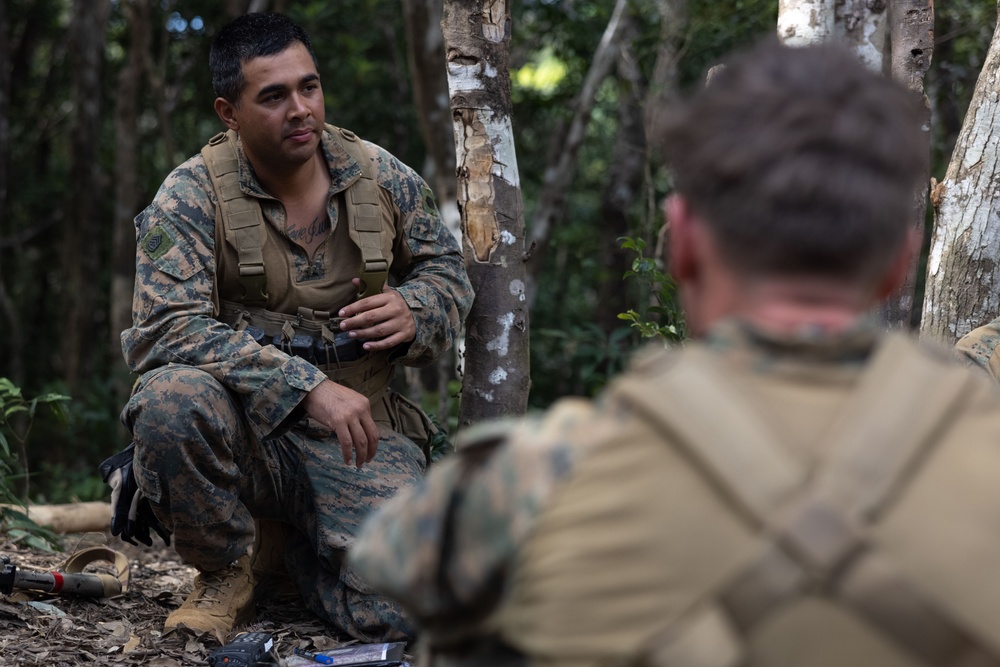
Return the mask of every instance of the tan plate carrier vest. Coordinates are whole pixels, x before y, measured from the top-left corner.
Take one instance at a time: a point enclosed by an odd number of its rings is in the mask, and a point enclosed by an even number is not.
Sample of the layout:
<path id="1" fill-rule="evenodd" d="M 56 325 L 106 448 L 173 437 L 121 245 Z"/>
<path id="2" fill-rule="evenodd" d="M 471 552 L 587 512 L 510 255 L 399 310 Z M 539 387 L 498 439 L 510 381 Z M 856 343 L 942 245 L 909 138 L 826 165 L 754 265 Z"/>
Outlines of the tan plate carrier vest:
<path id="1" fill-rule="evenodd" d="M 339 320 L 330 312 L 302 308 L 294 315 L 265 310 L 268 302 L 267 258 L 270 253 L 287 251 L 266 243 L 267 233 L 260 201 L 242 192 L 239 180 L 238 135 L 230 130 L 215 135 L 201 151 L 216 193 L 222 221 L 222 237 L 237 252 L 239 278 L 242 294 L 240 303 L 220 298 L 220 319 L 240 331 L 252 324 L 269 336 L 281 335 L 287 343 L 296 333 L 320 338 L 333 349 L 334 335 L 339 329 Z M 360 167 L 361 176 L 346 189 L 344 197 L 348 235 L 361 252 L 361 265 L 358 272 L 363 287 L 356 297 L 361 298 L 380 293 L 387 280 L 391 256 L 387 256 L 384 247 L 391 247 L 392 237 L 383 222 L 375 173 L 370 153 L 353 133 L 327 124 L 326 129 L 337 143 Z M 389 401 L 388 390 L 394 371 L 387 351 L 366 354 L 360 360 L 343 362 L 331 355 L 315 364 L 332 380 L 357 391 L 370 399 L 374 419 L 408 436 L 419 445 L 427 445 L 420 439 L 437 430 L 422 411 L 403 397 L 394 394 Z M 216 226 L 216 243 L 220 243 L 220 229 Z"/>
<path id="2" fill-rule="evenodd" d="M 759 550 L 736 575 L 704 598 L 662 633 L 633 664 L 678 667 L 734 667 L 746 661 L 743 638 L 770 612 L 814 595 L 859 619 L 928 665 L 1000 666 L 997 656 L 955 620 L 947 616 L 866 539 L 866 526 L 905 484 L 957 408 L 971 380 L 965 369 L 947 367 L 914 350 L 915 344 L 896 334 L 885 339 L 821 448 L 833 456 L 818 470 L 809 470 L 786 452 L 773 432 L 732 383 L 727 381 L 709 350 L 689 349 L 669 372 L 657 377 L 629 379 L 618 386 L 619 393 L 686 453 L 729 499 L 733 507 L 760 530 Z"/>

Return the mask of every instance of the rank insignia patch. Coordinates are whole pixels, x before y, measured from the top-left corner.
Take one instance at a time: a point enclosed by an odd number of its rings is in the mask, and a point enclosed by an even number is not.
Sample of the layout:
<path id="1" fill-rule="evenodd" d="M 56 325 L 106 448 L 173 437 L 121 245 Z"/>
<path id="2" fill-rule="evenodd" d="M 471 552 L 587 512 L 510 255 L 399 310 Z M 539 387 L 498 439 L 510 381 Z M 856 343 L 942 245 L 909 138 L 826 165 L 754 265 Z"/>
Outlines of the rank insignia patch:
<path id="1" fill-rule="evenodd" d="M 429 187 L 424 186 L 421 192 L 423 209 L 427 213 L 434 216 L 438 216 L 438 210 L 433 192 Z"/>
<path id="2" fill-rule="evenodd" d="M 141 241 L 141 246 L 144 252 L 153 260 L 159 259 L 174 245 L 174 241 L 170 234 L 162 227 L 157 225 L 144 236 Z"/>

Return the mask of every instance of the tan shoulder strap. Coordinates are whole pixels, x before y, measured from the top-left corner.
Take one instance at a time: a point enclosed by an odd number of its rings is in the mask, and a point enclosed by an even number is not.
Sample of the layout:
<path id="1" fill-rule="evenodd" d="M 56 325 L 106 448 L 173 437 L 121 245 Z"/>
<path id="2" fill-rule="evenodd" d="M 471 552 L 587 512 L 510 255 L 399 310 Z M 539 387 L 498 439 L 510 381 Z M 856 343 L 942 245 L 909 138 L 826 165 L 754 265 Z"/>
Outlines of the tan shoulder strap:
<path id="1" fill-rule="evenodd" d="M 965 370 L 941 364 L 914 349 L 915 344 L 901 335 L 891 335 L 880 344 L 859 385 L 825 437 L 823 451 L 834 452 L 817 484 L 823 495 L 836 499 L 838 506 L 869 518 L 878 510 L 947 418 L 970 380 Z M 733 383 L 725 378 L 709 350 L 693 348 L 664 376 L 622 383 L 616 390 L 666 433 L 756 522 L 791 500 L 807 479 L 807 467 L 788 450 Z"/>
<path id="2" fill-rule="evenodd" d="M 267 282 L 262 250 L 266 237 L 263 215 L 259 201 L 242 193 L 239 182 L 239 165 L 236 147 L 237 132 L 229 131 L 215 135 L 201 151 L 218 198 L 226 239 L 237 250 L 239 279 L 243 291 L 242 304 L 252 307 L 264 307 L 267 302 Z"/>
<path id="3" fill-rule="evenodd" d="M 353 132 L 327 124 L 327 129 L 335 140 L 355 161 L 361 169 L 361 177 L 350 186 L 346 194 L 346 207 L 350 236 L 361 251 L 362 260 L 359 272 L 362 282 L 357 298 L 363 298 L 380 293 L 388 277 L 389 264 L 382 246 L 383 227 L 378 195 L 378 188 L 371 156 L 361 140 Z"/>

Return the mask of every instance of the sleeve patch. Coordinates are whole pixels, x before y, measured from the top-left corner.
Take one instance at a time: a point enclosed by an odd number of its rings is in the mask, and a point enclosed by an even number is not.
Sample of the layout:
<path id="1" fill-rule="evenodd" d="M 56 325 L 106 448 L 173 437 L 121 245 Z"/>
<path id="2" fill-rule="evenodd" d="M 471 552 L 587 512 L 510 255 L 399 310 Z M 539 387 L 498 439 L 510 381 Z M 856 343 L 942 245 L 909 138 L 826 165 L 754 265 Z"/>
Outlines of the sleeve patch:
<path id="1" fill-rule="evenodd" d="M 432 216 L 436 217 L 439 215 L 437 206 L 433 191 L 427 185 L 423 185 L 421 191 L 422 204 L 424 212 Z"/>
<path id="2" fill-rule="evenodd" d="M 175 245 L 175 241 L 168 231 L 160 225 L 157 225 L 144 236 L 141 241 L 141 247 L 150 259 L 154 261 L 162 257 L 169 249 Z"/>

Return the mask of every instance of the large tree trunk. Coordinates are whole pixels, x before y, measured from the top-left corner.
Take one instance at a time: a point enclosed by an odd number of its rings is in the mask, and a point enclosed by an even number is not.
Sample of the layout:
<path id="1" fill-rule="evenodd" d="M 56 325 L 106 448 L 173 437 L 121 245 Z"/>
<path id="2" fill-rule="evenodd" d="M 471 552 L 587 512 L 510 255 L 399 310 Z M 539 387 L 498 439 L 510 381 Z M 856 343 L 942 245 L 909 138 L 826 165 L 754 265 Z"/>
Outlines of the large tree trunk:
<path id="1" fill-rule="evenodd" d="M 95 309 L 99 301 L 97 294 L 97 278 L 102 256 L 105 224 L 101 219 L 101 182 L 98 161 L 98 145 L 102 118 L 101 97 L 101 75 L 104 62 L 105 32 L 110 6 L 106 0 L 75 0 L 69 40 L 74 57 L 73 86 L 74 115 L 71 130 L 71 169 L 63 237 L 63 266 L 65 279 L 62 330 L 62 362 L 69 391 L 74 394 L 87 368 L 88 352 L 105 349 L 102 344 L 95 347 Z"/>
<path id="2" fill-rule="evenodd" d="M 468 272 L 477 296 L 466 324 L 466 364 L 459 421 L 462 426 L 484 419 L 525 413 L 530 385 L 528 337 L 528 312 L 525 295 L 524 234 L 524 213 L 512 131 L 509 68 L 509 44 L 512 31 L 509 0 L 445 0 L 442 26 L 446 48 L 450 101 L 454 122 L 459 199 Z"/>
<path id="3" fill-rule="evenodd" d="M 569 124 L 554 133 L 549 148 L 549 162 L 544 173 L 541 195 L 533 217 L 530 232 L 527 291 L 529 307 L 534 301 L 537 283 L 545 264 L 549 240 L 553 228 L 563 217 L 566 201 L 575 173 L 578 154 L 582 144 L 600 85 L 611 74 L 618 56 L 618 39 L 623 15 L 628 4 L 628 0 L 617 0 L 610 20 L 596 49 L 592 63 L 573 105 L 573 114 Z"/>
<path id="4" fill-rule="evenodd" d="M 932 0 L 894 0 L 890 14 L 891 73 L 893 77 L 921 96 L 924 106 L 924 126 L 928 152 L 930 151 L 931 114 L 928 100 L 924 92 L 924 79 L 930 65 L 933 52 L 934 12 Z M 915 255 L 905 282 L 879 309 L 880 321 L 887 327 L 909 328 L 918 324 L 913 321 L 920 308 L 913 309 L 916 287 L 916 280 L 920 257 Z M 912 219 L 914 227 L 920 238 L 924 237 L 927 197 L 927 183 L 930 177 L 929 167 L 914 195 Z"/>
<path id="5" fill-rule="evenodd" d="M 1000 102 L 995 91 L 995 82 L 1000 72 L 1000 30 L 995 32 L 944 180 L 932 189 L 931 200 L 935 210 L 935 226 L 930 245 L 920 331 L 922 336 L 950 345 L 973 328 L 991 320 L 1000 314 L 1000 218 L 997 195 L 1000 190 L 1000 156 L 995 148 L 1000 139 Z"/>
<path id="6" fill-rule="evenodd" d="M 133 219 L 141 206 L 138 178 L 138 107 L 143 76 L 143 63 L 151 46 L 152 25 L 150 0 L 123 0 L 122 7 L 130 33 L 130 42 L 127 62 L 119 74 L 116 99 L 117 103 L 115 117 L 116 138 L 115 151 L 115 201 L 112 236 L 112 271 L 110 297 L 110 353 L 112 360 L 121 356 L 120 333 L 131 325 L 131 310 L 135 269 L 135 230 Z M 127 398 L 128 384 L 116 388 L 120 398 Z"/>

